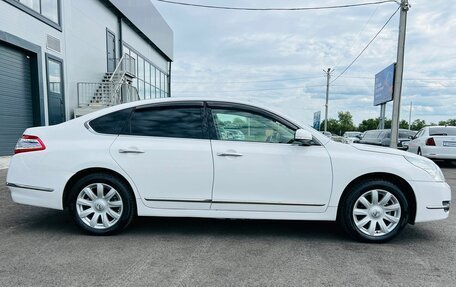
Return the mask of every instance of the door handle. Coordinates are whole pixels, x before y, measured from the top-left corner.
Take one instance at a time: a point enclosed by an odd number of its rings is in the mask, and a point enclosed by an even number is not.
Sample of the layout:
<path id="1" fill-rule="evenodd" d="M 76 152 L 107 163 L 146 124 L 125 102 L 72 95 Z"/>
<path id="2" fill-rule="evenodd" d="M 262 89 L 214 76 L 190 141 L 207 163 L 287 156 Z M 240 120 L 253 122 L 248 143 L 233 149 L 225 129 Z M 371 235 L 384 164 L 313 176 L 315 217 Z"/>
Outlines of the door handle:
<path id="1" fill-rule="evenodd" d="M 234 152 L 224 152 L 222 153 L 217 153 L 217 156 L 226 156 L 235 157 L 239 157 L 243 156 L 243 154 Z"/>
<path id="2" fill-rule="evenodd" d="M 140 154 L 145 152 L 143 151 L 138 149 L 132 148 L 121 148 L 117 151 L 120 153 L 129 153 Z"/>

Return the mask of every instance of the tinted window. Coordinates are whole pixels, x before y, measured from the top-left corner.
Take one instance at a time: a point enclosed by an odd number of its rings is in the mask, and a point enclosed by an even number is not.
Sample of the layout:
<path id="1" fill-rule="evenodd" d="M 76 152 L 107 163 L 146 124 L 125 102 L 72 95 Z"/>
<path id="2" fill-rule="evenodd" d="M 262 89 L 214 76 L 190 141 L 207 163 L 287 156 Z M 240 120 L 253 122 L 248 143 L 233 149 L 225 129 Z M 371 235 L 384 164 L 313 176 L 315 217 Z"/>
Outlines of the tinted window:
<path id="1" fill-rule="evenodd" d="M 429 130 L 430 136 L 456 136 L 456 128 L 446 127 L 430 127 Z"/>
<path id="2" fill-rule="evenodd" d="M 135 110 L 131 120 L 130 131 L 131 136 L 132 135 L 166 137 L 204 139 L 204 136 L 202 124 L 202 108 L 198 107 L 167 107 L 165 108 L 144 108 Z"/>
<path id="3" fill-rule="evenodd" d="M 415 132 L 411 131 L 399 131 L 399 138 L 406 138 L 413 137 L 415 134 Z"/>
<path id="4" fill-rule="evenodd" d="M 125 109 L 105 115 L 93 120 L 89 123 L 90 127 L 95 131 L 99 133 L 110 134 L 120 134 L 126 124 L 131 113 L 132 109 Z"/>

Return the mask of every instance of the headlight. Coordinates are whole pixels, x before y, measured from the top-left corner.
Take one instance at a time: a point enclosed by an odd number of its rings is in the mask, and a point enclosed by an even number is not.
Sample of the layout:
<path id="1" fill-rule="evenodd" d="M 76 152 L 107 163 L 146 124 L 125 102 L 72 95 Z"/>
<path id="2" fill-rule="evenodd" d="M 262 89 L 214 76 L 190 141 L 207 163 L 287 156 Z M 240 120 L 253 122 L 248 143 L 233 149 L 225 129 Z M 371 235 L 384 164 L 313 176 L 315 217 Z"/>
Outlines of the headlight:
<path id="1" fill-rule="evenodd" d="M 432 161 L 425 158 L 414 157 L 404 156 L 407 161 L 408 161 L 415 166 L 422 169 L 428 173 L 435 181 L 445 181 L 444 175 L 443 174 L 439 167 L 433 162 Z"/>

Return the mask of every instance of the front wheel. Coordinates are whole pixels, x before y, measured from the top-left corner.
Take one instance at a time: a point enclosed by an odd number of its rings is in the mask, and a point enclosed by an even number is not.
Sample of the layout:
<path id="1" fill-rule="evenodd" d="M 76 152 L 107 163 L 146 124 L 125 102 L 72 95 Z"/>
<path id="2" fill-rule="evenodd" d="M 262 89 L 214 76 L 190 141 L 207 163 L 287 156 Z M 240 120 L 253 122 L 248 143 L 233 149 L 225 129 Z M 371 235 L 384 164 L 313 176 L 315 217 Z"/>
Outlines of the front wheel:
<path id="1" fill-rule="evenodd" d="M 127 226 L 133 218 L 135 209 L 134 198 L 124 182 L 109 174 L 90 174 L 78 180 L 71 189 L 68 206 L 70 214 L 77 225 L 84 231 L 93 235 L 111 235 L 119 232 Z"/>
<path id="2" fill-rule="evenodd" d="M 379 179 L 365 181 L 353 187 L 341 203 L 339 209 L 338 220 L 343 229 L 352 237 L 357 240 L 365 242 L 380 243 L 390 240 L 399 234 L 408 222 L 408 205 L 407 200 L 400 188 L 390 182 Z"/>

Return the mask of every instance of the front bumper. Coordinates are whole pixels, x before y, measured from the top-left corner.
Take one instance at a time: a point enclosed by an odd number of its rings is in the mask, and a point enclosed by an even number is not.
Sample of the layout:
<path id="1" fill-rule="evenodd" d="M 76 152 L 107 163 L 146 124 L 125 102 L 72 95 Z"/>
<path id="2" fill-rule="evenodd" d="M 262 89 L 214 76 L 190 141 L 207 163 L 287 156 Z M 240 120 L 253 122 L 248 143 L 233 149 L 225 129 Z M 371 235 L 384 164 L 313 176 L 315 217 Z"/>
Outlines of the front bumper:
<path id="1" fill-rule="evenodd" d="M 445 182 L 429 182 L 413 181 L 409 183 L 413 186 L 412 187 L 415 192 L 416 200 L 416 213 L 415 222 L 423 222 L 446 219 L 449 215 L 450 204 L 451 200 L 451 189 L 449 185 Z"/>

